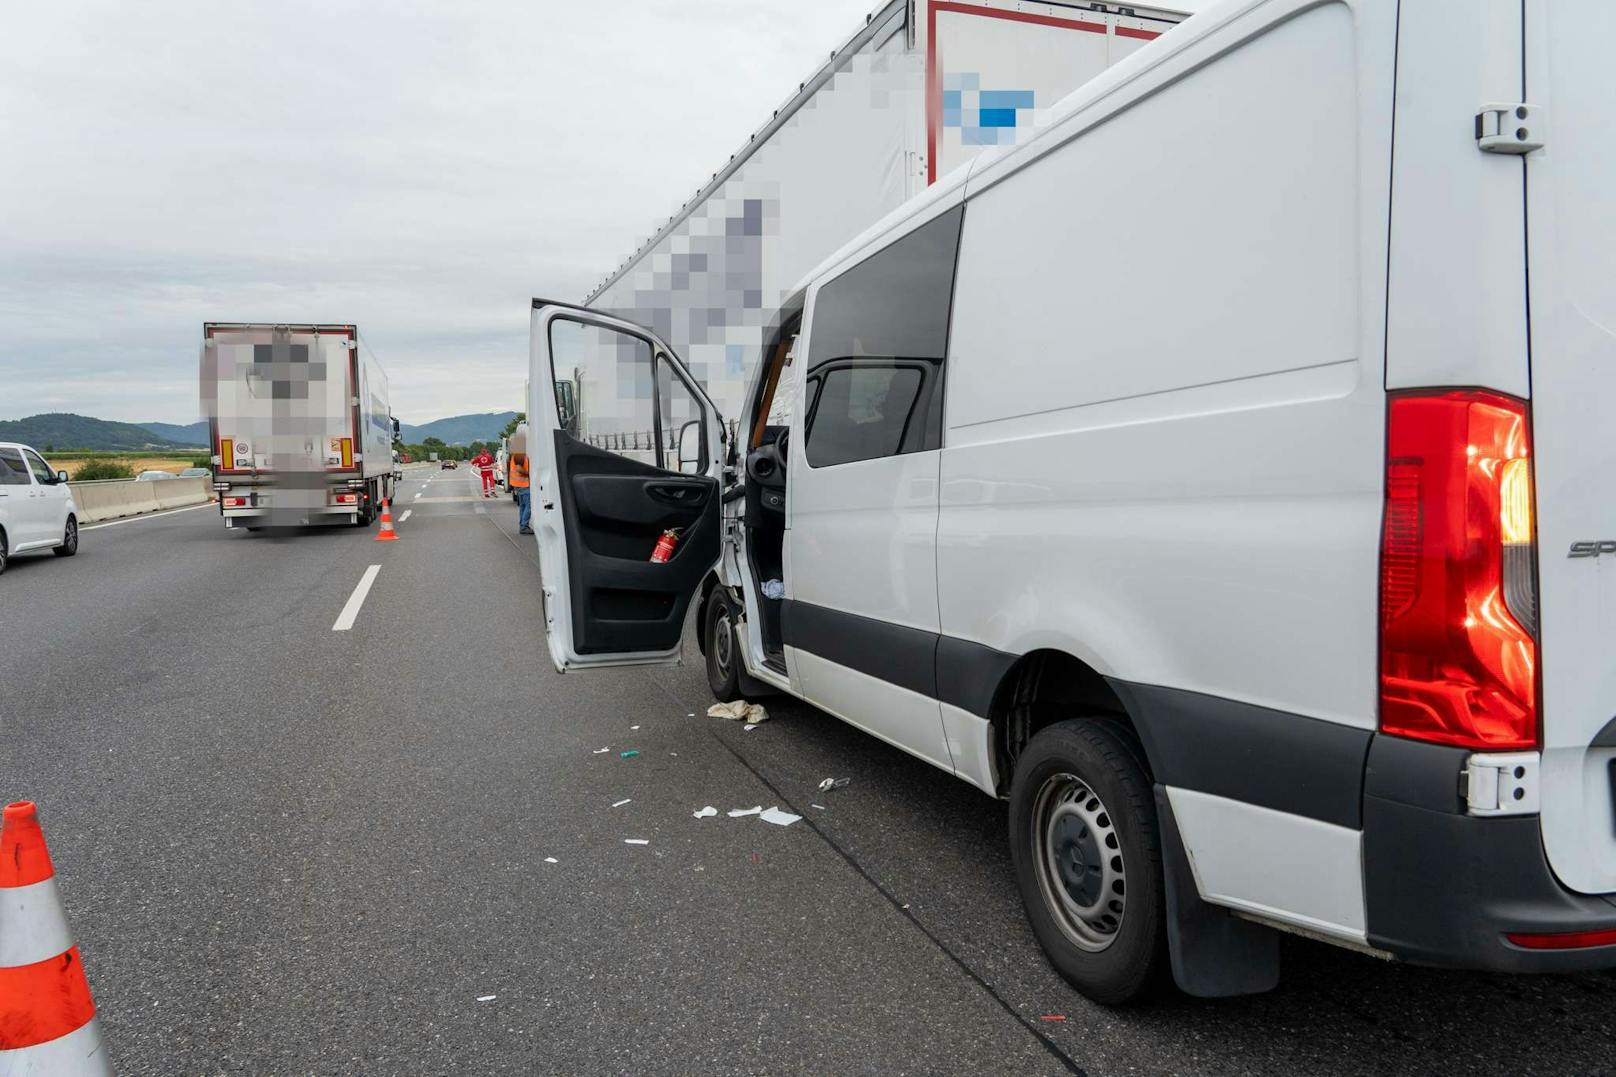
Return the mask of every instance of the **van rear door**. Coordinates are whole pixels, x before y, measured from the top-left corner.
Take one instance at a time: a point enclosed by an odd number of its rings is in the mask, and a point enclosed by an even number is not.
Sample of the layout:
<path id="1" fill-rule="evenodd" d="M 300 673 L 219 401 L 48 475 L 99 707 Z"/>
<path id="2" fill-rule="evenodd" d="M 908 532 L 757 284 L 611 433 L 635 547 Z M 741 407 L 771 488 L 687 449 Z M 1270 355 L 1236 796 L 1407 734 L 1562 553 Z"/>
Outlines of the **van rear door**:
<path id="1" fill-rule="evenodd" d="M 1543 748 L 1540 823 L 1550 863 L 1562 883 L 1585 894 L 1616 892 L 1616 551 L 1616 352 L 1616 141 L 1609 126 L 1616 115 L 1616 78 L 1611 78 L 1609 48 L 1616 35 L 1616 5 L 1607 0 L 1526 0 L 1524 98 L 1541 110 L 1534 120 L 1545 147 L 1526 156 L 1531 381 L 1538 532 Z"/>

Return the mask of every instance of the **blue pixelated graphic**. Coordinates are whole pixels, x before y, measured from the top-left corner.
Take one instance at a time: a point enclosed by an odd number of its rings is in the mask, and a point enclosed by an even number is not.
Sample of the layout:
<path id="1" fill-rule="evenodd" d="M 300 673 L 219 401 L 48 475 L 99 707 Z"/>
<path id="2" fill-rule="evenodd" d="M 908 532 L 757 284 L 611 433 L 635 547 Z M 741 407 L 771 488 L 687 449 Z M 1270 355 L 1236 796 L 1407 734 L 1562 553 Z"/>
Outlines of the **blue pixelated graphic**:
<path id="1" fill-rule="evenodd" d="M 968 146 L 989 146 L 1014 144 L 1017 129 L 1026 122 L 1025 115 L 1035 108 L 1035 95 L 1033 90 L 986 90 L 980 88 L 980 72 L 955 72 L 944 74 L 942 96 L 942 124 L 944 128 L 954 128 L 960 131 L 962 144 Z"/>

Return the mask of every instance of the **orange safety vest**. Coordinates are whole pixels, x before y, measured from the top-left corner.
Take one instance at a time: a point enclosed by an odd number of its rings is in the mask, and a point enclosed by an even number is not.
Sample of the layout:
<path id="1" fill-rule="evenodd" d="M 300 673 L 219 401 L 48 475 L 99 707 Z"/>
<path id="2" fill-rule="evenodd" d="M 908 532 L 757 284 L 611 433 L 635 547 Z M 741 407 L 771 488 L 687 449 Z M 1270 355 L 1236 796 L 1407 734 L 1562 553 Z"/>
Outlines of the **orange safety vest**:
<path id="1" fill-rule="evenodd" d="M 515 488 L 526 488 L 530 486 L 529 467 L 526 456 L 518 453 L 510 458 L 510 464 L 509 485 Z"/>

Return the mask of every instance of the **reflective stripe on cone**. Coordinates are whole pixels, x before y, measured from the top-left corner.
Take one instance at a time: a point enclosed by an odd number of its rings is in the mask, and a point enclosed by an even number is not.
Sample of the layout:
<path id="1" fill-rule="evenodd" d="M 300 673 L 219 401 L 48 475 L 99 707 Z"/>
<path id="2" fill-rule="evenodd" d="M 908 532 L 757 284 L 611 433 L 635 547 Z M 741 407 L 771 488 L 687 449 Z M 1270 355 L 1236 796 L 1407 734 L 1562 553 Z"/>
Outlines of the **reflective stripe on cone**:
<path id="1" fill-rule="evenodd" d="M 95 1016 L 95 1006 L 76 945 L 72 942 L 34 803 L 20 802 L 6 806 L 0 831 L 0 1077 L 21 1077 L 34 1074 L 99 1075 L 111 1073 Z"/>

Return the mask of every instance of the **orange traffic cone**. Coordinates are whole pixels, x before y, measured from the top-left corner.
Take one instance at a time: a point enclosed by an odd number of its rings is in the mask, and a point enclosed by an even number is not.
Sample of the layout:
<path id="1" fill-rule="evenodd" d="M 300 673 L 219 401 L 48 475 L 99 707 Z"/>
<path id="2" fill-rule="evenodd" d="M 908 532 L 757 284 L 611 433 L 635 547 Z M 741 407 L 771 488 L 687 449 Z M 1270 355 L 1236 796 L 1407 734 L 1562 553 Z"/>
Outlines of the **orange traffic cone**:
<path id="1" fill-rule="evenodd" d="M 76 1075 L 108 1075 L 112 1072 L 102 1043 L 92 996 L 65 918 L 46 845 L 33 802 L 23 801 L 5 806 L 0 834 L 0 1075 L 51 1074 Z"/>
<path id="2" fill-rule="evenodd" d="M 376 537 L 376 541 L 395 541 L 399 537 L 396 533 L 390 511 L 389 500 L 384 496 L 380 522 L 380 529 Z"/>

